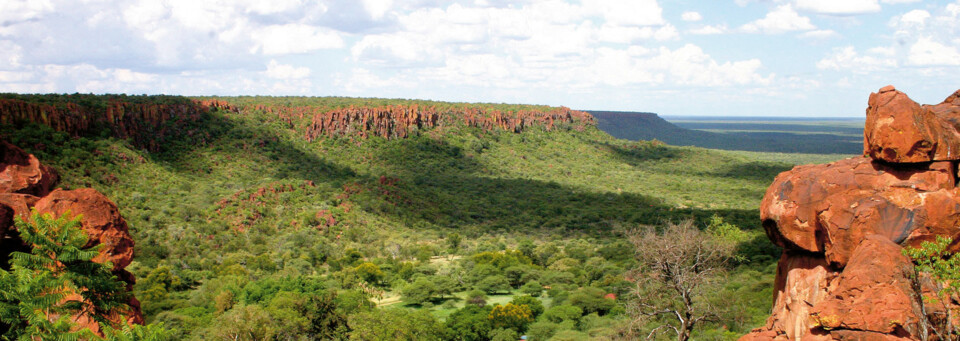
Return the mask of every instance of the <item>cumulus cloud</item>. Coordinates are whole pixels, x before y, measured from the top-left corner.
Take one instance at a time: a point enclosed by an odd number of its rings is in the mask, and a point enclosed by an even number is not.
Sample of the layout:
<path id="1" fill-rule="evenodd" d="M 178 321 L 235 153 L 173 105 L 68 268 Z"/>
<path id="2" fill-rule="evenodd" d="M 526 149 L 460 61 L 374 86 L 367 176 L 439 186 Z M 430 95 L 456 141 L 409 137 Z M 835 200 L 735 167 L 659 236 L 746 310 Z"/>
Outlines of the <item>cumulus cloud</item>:
<path id="1" fill-rule="evenodd" d="M 683 21 L 694 22 L 702 20 L 702 16 L 699 12 L 690 11 L 682 13 L 681 18 Z"/>
<path id="2" fill-rule="evenodd" d="M 710 26 L 712 25 L 708 25 L 692 29 L 687 32 L 697 35 L 708 35 L 728 33 L 728 29 L 726 25 L 718 25 Z"/>
<path id="3" fill-rule="evenodd" d="M 828 30 L 817 30 L 809 31 L 802 33 L 798 35 L 799 38 L 815 40 L 822 40 L 826 39 L 839 37 L 839 34 L 835 31 L 827 29 Z"/>
<path id="4" fill-rule="evenodd" d="M 311 72 L 309 68 L 305 67 L 295 67 L 291 65 L 283 64 L 278 63 L 276 60 L 271 60 L 267 67 L 267 69 L 264 73 L 267 77 L 275 79 L 299 79 L 308 77 Z"/>
<path id="5" fill-rule="evenodd" d="M 841 1 L 829 0 L 796 0 L 797 9 L 803 11 L 814 12 L 812 13 L 831 15 L 853 15 L 879 12 L 881 8 L 877 0 L 845 0 Z"/>
<path id="6" fill-rule="evenodd" d="M 894 59 L 884 56 L 861 55 L 853 46 L 848 46 L 841 48 L 836 48 L 826 57 L 817 62 L 816 66 L 820 69 L 840 71 L 850 71 L 856 73 L 867 73 L 888 68 L 893 68 L 898 66 L 898 62 Z M 886 55 L 887 51 L 877 50 L 870 50 L 875 54 L 881 53 Z"/>
<path id="7" fill-rule="evenodd" d="M 960 65 L 960 53 L 956 47 L 943 44 L 933 40 L 928 37 L 922 37 L 910 46 L 908 60 L 909 64 L 919 66 L 956 66 Z"/>
<path id="8" fill-rule="evenodd" d="M 744 32 L 751 33 L 778 34 L 793 31 L 798 31 L 811 30 L 816 28 L 811 22 L 809 18 L 799 15 L 790 4 L 784 4 L 777 7 L 772 11 L 768 13 L 765 17 L 741 26 L 740 30 Z"/>
<path id="9" fill-rule="evenodd" d="M 268 55 L 278 55 L 300 53 L 329 48 L 339 48 L 344 45 L 343 41 L 337 33 L 331 30 L 302 24 L 289 24 L 285 25 L 272 25 L 252 31 L 251 36 L 255 42 L 254 49 Z"/>

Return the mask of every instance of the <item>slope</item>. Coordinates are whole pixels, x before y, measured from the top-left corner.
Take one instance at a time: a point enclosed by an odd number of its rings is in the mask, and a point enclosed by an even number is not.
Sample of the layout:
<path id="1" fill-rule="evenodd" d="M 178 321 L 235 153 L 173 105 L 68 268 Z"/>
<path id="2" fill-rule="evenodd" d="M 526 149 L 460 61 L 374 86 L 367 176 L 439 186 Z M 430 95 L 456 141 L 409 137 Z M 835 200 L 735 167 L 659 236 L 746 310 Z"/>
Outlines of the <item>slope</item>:
<path id="1" fill-rule="evenodd" d="M 769 298 L 768 285 L 776 252 L 759 227 L 756 208 L 767 184 L 791 163 L 753 161 L 744 154 L 615 139 L 596 128 L 590 118 L 562 108 L 347 98 L 202 98 L 121 96 L 12 96 L 6 106 L 19 108 L 17 118 L 1 122 L 0 135 L 60 170 L 66 187 L 93 187 L 117 202 L 137 242 L 137 260 L 128 268 L 140 279 L 136 288 L 149 321 L 163 321 L 183 338 L 216 338 L 241 327 L 231 322 L 258 306 L 266 321 L 278 321 L 271 304 L 281 287 L 293 292 L 314 286 L 339 293 L 339 297 L 372 299 L 398 293 L 421 276 L 462 278 L 455 290 L 462 296 L 475 285 L 473 256 L 488 251 L 521 250 L 531 263 L 527 266 L 543 284 L 562 290 L 550 294 L 555 303 L 581 287 L 596 287 L 622 296 L 630 291 L 622 276 L 633 262 L 621 236 L 635 226 L 693 217 L 702 223 L 715 215 L 748 230 L 750 238 L 740 246 L 751 261 L 733 287 L 745 312 L 715 325 L 742 333 L 761 323 Z M 465 261 L 443 266 L 428 262 L 431 256 L 462 255 Z M 605 331 L 615 330 L 620 320 L 614 314 L 603 317 Z M 374 266 L 381 274 L 361 282 L 361 272 Z M 24 109 L 38 103 L 46 106 L 40 116 Z M 440 297 L 437 307 L 407 304 L 406 309 L 439 310 Z M 343 309 L 345 317 L 363 313 L 363 308 Z M 518 276 L 512 290 L 532 279 Z M 63 112 L 63 120 L 56 122 L 50 112 Z M 264 322 L 264 330 L 278 329 L 274 322 Z M 587 272 L 582 265 L 589 262 L 598 272 Z M 117 107 L 112 116 L 97 111 Z"/>

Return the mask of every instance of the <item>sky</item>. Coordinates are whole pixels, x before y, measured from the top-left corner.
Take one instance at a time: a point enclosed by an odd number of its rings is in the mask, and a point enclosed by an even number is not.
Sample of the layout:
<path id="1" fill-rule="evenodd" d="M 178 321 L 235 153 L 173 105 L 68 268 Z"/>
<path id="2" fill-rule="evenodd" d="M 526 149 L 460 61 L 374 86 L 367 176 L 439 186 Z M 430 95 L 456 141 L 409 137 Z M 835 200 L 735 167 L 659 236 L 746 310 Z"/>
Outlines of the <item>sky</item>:
<path id="1" fill-rule="evenodd" d="M 337 96 L 424 99 L 445 101 L 542 104 L 585 110 L 649 111 L 665 115 L 863 117 L 869 94 L 890 83 L 920 103 L 939 103 L 960 87 L 960 1 L 887 0 L 570 0 L 518 1 L 496 0 L 318 0 L 0 0 L 0 92 L 33 93 L 125 93 L 129 94 Z"/>

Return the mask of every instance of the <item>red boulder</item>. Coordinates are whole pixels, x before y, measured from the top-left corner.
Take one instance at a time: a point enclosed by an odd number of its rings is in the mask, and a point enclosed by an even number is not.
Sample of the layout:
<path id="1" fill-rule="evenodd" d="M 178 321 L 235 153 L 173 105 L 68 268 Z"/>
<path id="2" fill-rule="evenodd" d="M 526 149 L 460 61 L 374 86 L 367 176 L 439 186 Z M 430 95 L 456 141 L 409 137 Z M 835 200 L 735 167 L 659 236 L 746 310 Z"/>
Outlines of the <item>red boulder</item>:
<path id="1" fill-rule="evenodd" d="M 38 201 L 35 206 L 39 213 L 50 213 L 57 217 L 68 213 L 72 216 L 82 215 L 81 227 L 89 237 L 87 247 L 101 244 L 105 246 L 94 260 L 98 262 L 108 261 L 112 263 L 114 272 L 124 269 L 132 261 L 134 254 L 134 243 L 129 233 L 127 224 L 120 214 L 116 205 L 102 194 L 93 189 L 85 188 L 74 190 L 64 190 L 58 189 Z"/>
<path id="2" fill-rule="evenodd" d="M 57 173 L 51 168 L 41 164 L 36 157 L 5 141 L 0 140 L 0 193 L 18 193 L 42 196 L 50 192 L 58 179 Z"/>
<path id="3" fill-rule="evenodd" d="M 920 105 L 892 86 L 887 86 L 870 95 L 864 132 L 864 153 L 875 159 L 896 163 L 911 163 L 960 159 L 960 133 L 957 126 L 960 122 L 960 96 L 956 92 L 939 105 Z"/>

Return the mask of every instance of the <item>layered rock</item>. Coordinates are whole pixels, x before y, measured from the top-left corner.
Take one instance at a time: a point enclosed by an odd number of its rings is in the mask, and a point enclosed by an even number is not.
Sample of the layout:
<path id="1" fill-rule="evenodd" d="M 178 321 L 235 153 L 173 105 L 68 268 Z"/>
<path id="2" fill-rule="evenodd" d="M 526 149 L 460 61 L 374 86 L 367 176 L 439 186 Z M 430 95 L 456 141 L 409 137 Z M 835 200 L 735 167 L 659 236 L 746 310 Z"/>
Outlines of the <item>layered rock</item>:
<path id="1" fill-rule="evenodd" d="M 14 225 L 14 217 L 29 218 L 31 208 L 42 214 L 51 214 L 57 217 L 68 213 L 72 216 L 82 215 L 80 223 L 82 229 L 89 237 L 87 247 L 103 245 L 94 261 L 111 263 L 113 273 L 120 279 L 127 283 L 127 289 L 131 290 L 136 278 L 124 269 L 134 258 L 134 243 L 129 233 L 127 224 L 120 214 L 116 205 L 102 194 L 90 188 L 73 190 L 53 189 L 57 178 L 56 173 L 50 168 L 42 164 L 33 156 L 5 141 L 0 141 L 0 238 L 3 242 L 4 251 L 0 258 L 5 268 L 9 252 L 29 250 L 26 245 L 13 245 L 20 241 Z M 129 311 L 116 311 L 105 318 L 118 323 L 143 323 L 139 302 L 131 294 Z M 73 318 L 81 328 L 87 327 L 96 333 L 100 333 L 99 326 L 89 314 L 82 314 Z M 66 299 L 83 299 L 78 295 L 74 294 Z"/>
<path id="2" fill-rule="evenodd" d="M 920 338 L 921 324 L 926 319 L 915 291 L 918 285 L 911 280 L 912 262 L 901 253 L 904 246 L 916 247 L 939 236 L 960 238 L 960 191 L 957 187 L 957 169 L 960 158 L 960 90 L 941 104 L 921 106 L 889 85 L 870 96 L 864 135 L 865 155 L 827 164 L 798 166 L 777 176 L 760 203 L 762 224 L 770 239 L 785 250 L 778 266 L 773 311 L 765 326 L 745 336 L 740 340 L 903 340 Z M 921 286 L 920 290 L 928 293 L 933 289 Z"/>

